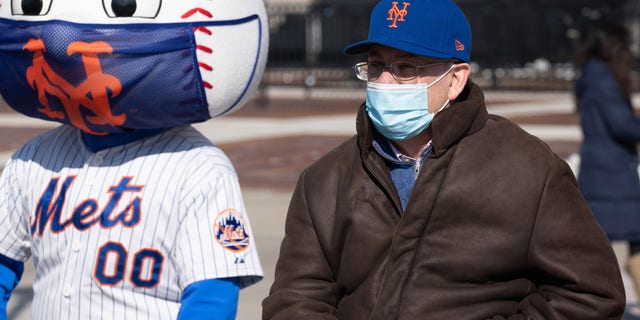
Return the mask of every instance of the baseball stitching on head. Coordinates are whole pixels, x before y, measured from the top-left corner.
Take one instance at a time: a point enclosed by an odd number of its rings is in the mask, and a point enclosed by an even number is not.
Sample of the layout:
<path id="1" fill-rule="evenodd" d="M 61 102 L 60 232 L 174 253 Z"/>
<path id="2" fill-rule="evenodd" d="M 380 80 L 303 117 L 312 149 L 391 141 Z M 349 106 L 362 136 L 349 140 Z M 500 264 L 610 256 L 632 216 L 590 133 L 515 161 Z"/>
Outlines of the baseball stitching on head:
<path id="1" fill-rule="evenodd" d="M 181 16 L 182 19 L 187 19 L 197 14 L 202 15 L 210 19 L 213 19 L 213 14 L 207 10 L 197 7 L 188 11 Z M 213 32 L 208 28 L 204 26 L 197 26 L 193 28 L 194 33 L 201 33 L 209 36 L 213 36 Z M 211 72 L 215 69 L 213 66 L 202 61 L 198 61 L 198 65 L 202 72 Z M 204 45 L 200 44 L 196 44 L 196 49 L 199 52 L 209 54 L 213 54 L 213 49 Z M 213 89 L 213 85 L 203 79 L 203 86 L 207 89 Z"/>

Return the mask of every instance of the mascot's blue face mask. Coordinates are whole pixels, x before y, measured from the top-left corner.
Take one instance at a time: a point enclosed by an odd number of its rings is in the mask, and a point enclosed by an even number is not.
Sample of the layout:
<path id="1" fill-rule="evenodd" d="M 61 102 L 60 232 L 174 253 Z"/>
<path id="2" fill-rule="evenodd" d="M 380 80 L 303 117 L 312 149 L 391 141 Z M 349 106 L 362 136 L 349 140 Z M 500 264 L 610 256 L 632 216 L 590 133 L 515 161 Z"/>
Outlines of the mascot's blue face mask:
<path id="1" fill-rule="evenodd" d="M 93 135 L 104 135 L 138 129 L 164 128 L 199 122 L 221 115 L 241 106 L 253 92 L 264 68 L 266 46 L 264 36 L 262 2 L 256 2 L 256 14 L 248 14 L 235 7 L 226 11 L 236 13 L 236 17 L 217 20 L 158 23 L 135 22 L 127 24 L 103 18 L 104 23 L 88 23 L 86 17 L 83 21 L 25 19 L 25 20 L 0 19 L 0 96 L 14 109 L 28 116 L 69 124 Z M 201 51 L 207 51 L 212 61 L 199 61 Z M 209 11 L 195 7 L 187 12 L 196 14 Z M 212 8 L 220 16 L 224 9 Z M 235 47 L 235 57 L 228 47 Z"/>
<path id="2" fill-rule="evenodd" d="M 188 26 L 172 25 L 160 28 L 156 25 L 149 27 L 130 27 L 80 25 L 65 23 L 31 23 L 18 26 L 0 19 L 0 32 L 4 41 L 0 45 L 0 92 L 7 102 L 18 111 L 32 117 L 54 120 L 73 125 L 88 133 L 97 134 L 117 132 L 124 128 L 158 128 L 202 121 L 209 118 L 207 104 L 197 65 L 192 27 Z"/>

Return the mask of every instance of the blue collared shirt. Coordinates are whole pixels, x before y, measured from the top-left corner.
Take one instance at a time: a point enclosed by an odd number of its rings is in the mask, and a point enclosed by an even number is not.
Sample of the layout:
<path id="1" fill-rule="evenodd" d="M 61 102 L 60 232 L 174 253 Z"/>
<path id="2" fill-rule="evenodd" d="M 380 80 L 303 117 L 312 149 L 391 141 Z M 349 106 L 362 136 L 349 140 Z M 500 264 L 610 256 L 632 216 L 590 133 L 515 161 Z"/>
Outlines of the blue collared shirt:
<path id="1" fill-rule="evenodd" d="M 418 158 L 414 158 L 406 155 L 401 152 L 395 147 L 391 141 L 383 137 L 376 136 L 373 143 L 374 149 L 385 159 L 389 166 L 392 178 L 400 199 L 403 210 L 406 209 L 411 193 L 419 172 L 425 160 L 432 151 L 432 144 L 431 140 L 423 147 L 419 154 Z"/>

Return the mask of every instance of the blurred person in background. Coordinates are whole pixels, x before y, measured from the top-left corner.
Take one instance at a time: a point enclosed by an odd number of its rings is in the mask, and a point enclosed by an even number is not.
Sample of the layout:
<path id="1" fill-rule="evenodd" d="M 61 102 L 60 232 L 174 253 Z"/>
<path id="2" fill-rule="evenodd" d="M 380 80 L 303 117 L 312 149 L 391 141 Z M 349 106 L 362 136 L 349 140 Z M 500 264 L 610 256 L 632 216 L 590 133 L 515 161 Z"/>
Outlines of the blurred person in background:
<path id="1" fill-rule="evenodd" d="M 581 69 L 581 77 L 576 81 L 575 94 L 584 138 L 580 150 L 580 164 L 578 174 L 579 187 L 596 217 L 611 241 L 629 241 L 629 256 L 626 266 L 634 282 L 633 293 L 640 298 L 640 215 L 640 179 L 638 173 L 638 158 L 637 145 L 640 140 L 640 119 L 635 115 L 631 101 L 632 82 L 631 73 L 633 65 L 629 34 L 625 27 L 611 22 L 604 22 L 595 26 L 588 35 L 580 52 L 578 62 Z M 628 308 L 627 313 L 636 314 L 635 319 L 640 319 L 640 312 L 634 308 Z"/>
<path id="2" fill-rule="evenodd" d="M 624 288 L 613 249 L 578 190 L 577 183 L 567 163 L 552 152 L 548 146 L 507 119 L 488 114 L 481 88 L 470 80 L 471 29 L 465 16 L 451 0 L 429 0 L 401 1 L 383 0 L 372 10 L 369 39 L 347 46 L 346 54 L 367 54 L 366 60 L 355 65 L 356 76 L 367 83 L 367 99 L 358 112 L 356 124 L 357 134 L 302 171 L 288 209 L 284 236 L 270 294 L 263 302 L 263 319 L 341 319 L 350 320 L 437 319 L 547 319 L 594 320 L 619 319 L 624 309 Z"/>

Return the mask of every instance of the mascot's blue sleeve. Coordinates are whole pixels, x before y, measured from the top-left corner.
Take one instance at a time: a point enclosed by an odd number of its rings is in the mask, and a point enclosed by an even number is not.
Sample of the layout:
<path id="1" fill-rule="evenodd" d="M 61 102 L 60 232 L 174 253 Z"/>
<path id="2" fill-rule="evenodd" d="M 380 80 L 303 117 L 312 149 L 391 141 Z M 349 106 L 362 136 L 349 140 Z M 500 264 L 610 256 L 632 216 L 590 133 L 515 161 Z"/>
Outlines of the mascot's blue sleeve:
<path id="1" fill-rule="evenodd" d="M 208 279 L 190 284 L 183 292 L 181 298 L 181 304 L 178 316 L 178 320 L 194 319 L 194 320 L 209 319 L 232 320 L 236 318 L 238 300 L 240 285 L 240 278 Z"/>
<path id="2" fill-rule="evenodd" d="M 21 278 L 24 268 L 24 264 L 25 263 L 13 260 L 5 256 L 0 254 L 0 294 L 2 299 L 0 302 L 0 320 L 7 320 L 7 304 L 13 290 L 17 285 Z"/>

